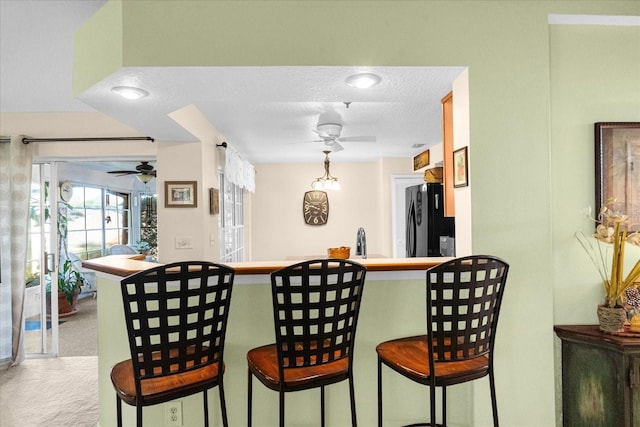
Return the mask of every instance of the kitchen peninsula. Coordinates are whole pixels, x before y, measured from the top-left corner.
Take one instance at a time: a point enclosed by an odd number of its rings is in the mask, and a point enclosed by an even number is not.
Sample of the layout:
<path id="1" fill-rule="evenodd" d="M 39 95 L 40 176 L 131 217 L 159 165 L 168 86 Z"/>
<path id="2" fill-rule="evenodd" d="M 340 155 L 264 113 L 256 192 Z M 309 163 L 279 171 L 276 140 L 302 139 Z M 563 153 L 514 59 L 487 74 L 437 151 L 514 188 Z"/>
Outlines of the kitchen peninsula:
<path id="1" fill-rule="evenodd" d="M 425 323 L 425 270 L 451 258 L 374 258 L 364 259 L 352 258 L 368 267 L 358 327 L 356 348 L 354 354 L 354 369 L 358 422 L 363 425 L 376 425 L 377 386 L 376 377 L 377 364 L 375 345 L 385 340 L 402 336 L 424 333 Z M 247 389 L 246 353 L 250 348 L 274 342 L 273 320 L 269 272 L 297 262 L 297 260 L 227 263 L 237 271 L 229 316 L 225 353 L 225 392 L 230 425 L 246 425 Z M 98 427 L 116 427 L 115 393 L 109 378 L 110 369 L 115 363 L 130 357 L 119 283 L 121 278 L 158 265 L 127 255 L 114 255 L 82 262 L 84 267 L 96 271 L 98 279 L 99 420 Z M 405 407 L 407 400 L 415 403 L 412 407 L 424 409 L 424 390 L 417 388 L 413 393 L 407 393 L 414 386 L 405 382 L 384 378 L 385 418 L 407 424 L 422 416 L 422 409 L 407 414 L 395 409 Z M 320 389 L 287 395 L 287 420 L 293 425 L 317 425 L 320 419 L 319 407 Z M 344 383 L 327 387 L 327 424 L 335 426 L 350 425 L 350 413 L 348 405 L 348 388 Z M 278 395 L 271 390 L 254 387 L 254 426 L 277 426 L 278 412 Z M 182 399 L 183 426 L 203 425 L 201 394 Z M 164 404 L 144 408 L 145 425 L 165 425 Z M 219 410 L 218 394 L 215 390 L 209 393 L 210 421 L 212 426 L 221 425 Z M 124 425 L 135 425 L 135 409 L 123 404 Z M 405 406 L 397 404 L 401 400 L 405 402 Z"/>

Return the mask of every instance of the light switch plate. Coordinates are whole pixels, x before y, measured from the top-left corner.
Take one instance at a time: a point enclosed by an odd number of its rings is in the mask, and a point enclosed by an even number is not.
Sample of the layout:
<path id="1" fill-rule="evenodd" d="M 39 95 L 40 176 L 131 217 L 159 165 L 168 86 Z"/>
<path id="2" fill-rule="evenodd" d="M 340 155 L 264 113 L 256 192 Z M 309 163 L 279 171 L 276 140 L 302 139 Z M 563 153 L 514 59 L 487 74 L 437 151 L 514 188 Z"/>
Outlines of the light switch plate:
<path id="1" fill-rule="evenodd" d="M 192 247 L 192 237 L 190 236 L 179 236 L 175 238 L 175 248 L 178 249 L 191 249 Z"/>

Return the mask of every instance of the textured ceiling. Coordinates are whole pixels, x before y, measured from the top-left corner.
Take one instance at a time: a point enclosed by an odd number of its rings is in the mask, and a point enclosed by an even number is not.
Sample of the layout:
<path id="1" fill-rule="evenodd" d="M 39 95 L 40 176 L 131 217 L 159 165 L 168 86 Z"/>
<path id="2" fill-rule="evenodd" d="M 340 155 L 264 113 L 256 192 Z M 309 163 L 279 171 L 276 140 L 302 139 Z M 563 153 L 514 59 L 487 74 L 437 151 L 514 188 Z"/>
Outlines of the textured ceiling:
<path id="1" fill-rule="evenodd" d="M 169 117 L 170 112 L 192 105 L 246 158 L 254 163 L 295 162 L 317 161 L 323 158 L 321 151 L 326 148 L 313 131 L 319 122 L 336 122 L 343 125 L 341 137 L 374 136 L 377 142 L 343 142 L 344 150 L 332 154 L 332 162 L 372 161 L 382 157 L 410 157 L 441 140 L 440 99 L 451 90 L 451 82 L 465 67 L 174 67 L 121 69 L 95 85 L 75 100 L 71 93 L 74 31 L 103 4 L 104 0 L 42 1 L 0 1 L 0 91 L 0 135 L 25 134 L 33 137 L 130 136 L 143 135 L 166 141 L 191 141 L 197 138 Z M 381 83 L 370 90 L 353 89 L 344 83 L 350 74 L 363 71 L 375 72 L 382 77 Z M 148 91 L 150 96 L 137 102 L 127 101 L 113 94 L 111 87 L 133 83 Z M 40 120 L 30 120 L 25 113 L 58 112 L 56 127 L 40 125 Z M 426 144 L 420 148 L 413 148 L 413 144 Z M 343 102 L 351 102 L 348 109 Z"/>
<path id="2" fill-rule="evenodd" d="M 314 131 L 318 124 L 329 122 L 342 124 L 342 137 L 373 136 L 376 142 L 343 142 L 344 151 L 335 153 L 333 160 L 358 161 L 372 161 L 381 157 L 409 157 L 441 141 L 441 112 L 440 99 L 451 90 L 452 80 L 463 71 L 462 67 L 298 67 L 164 67 L 166 68 L 123 69 L 98 83 L 80 97 L 87 104 L 158 140 L 183 141 L 195 140 L 193 136 L 166 114 L 188 105 L 194 105 L 206 118 L 241 154 L 254 163 L 266 163 L 317 160 L 325 147 Z M 369 89 L 354 89 L 344 83 L 349 75 L 363 70 L 375 72 L 382 77 L 381 84 Z M 110 88 L 132 83 L 148 91 L 151 95 L 135 102 L 115 97 Z M 425 144 L 424 148 L 414 148 L 413 144 Z"/>

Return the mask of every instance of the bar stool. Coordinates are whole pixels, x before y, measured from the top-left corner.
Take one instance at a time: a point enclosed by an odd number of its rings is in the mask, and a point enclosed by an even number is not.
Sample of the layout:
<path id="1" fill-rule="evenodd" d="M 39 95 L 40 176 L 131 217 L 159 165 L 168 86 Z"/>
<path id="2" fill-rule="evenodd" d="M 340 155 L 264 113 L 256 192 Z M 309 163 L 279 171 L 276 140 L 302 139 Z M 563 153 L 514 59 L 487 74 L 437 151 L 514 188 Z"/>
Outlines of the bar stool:
<path id="1" fill-rule="evenodd" d="M 352 425 L 357 426 L 353 379 L 353 354 L 356 329 L 366 270 L 364 266 L 352 261 L 340 259 L 322 259 L 302 262 L 271 273 L 272 296 L 276 343 L 252 349 L 247 353 L 248 369 L 248 426 L 252 424 L 252 377 L 256 376 L 266 387 L 279 393 L 279 422 L 281 427 L 285 425 L 284 393 L 321 387 L 321 424 L 325 426 L 325 386 L 348 379 L 349 385 Z"/>
<path id="2" fill-rule="evenodd" d="M 427 270 L 426 287 L 426 302 L 427 334 L 383 342 L 376 347 L 378 358 L 378 426 L 382 427 L 382 363 L 412 381 L 429 386 L 430 396 L 430 421 L 426 424 L 413 424 L 413 426 L 436 426 L 436 387 L 442 387 L 442 423 L 437 425 L 446 426 L 446 387 L 489 376 L 494 426 L 498 427 L 498 415 L 494 379 L 493 354 L 497 323 L 509 266 L 499 258 L 488 256 L 470 256 L 452 260 Z"/>
<path id="3" fill-rule="evenodd" d="M 111 369 L 111 380 L 116 392 L 118 427 L 122 426 L 122 401 L 136 407 L 137 426 L 142 427 L 142 407 L 158 404 L 197 393 L 203 392 L 205 426 L 209 426 L 207 390 L 215 386 L 219 388 L 222 419 L 224 426 L 228 425 L 223 383 L 224 364 L 223 360 L 225 336 L 232 289 L 235 272 L 231 267 L 207 262 L 191 261 L 163 265 L 131 275 L 121 281 L 121 286 L 131 358 L 118 363 Z"/>

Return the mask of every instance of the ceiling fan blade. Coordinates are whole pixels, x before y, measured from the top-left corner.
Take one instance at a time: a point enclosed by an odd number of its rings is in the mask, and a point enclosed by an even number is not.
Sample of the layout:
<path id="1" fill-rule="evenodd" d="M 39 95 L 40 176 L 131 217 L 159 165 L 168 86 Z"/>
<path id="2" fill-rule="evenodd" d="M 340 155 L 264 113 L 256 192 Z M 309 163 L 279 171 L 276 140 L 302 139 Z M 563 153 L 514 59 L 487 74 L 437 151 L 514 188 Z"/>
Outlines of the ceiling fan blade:
<path id="1" fill-rule="evenodd" d="M 344 148 L 338 142 L 334 140 L 335 141 L 327 142 L 324 144 L 330 147 L 332 152 L 338 152 L 343 150 Z"/>
<path id="2" fill-rule="evenodd" d="M 125 175 L 130 174 L 137 174 L 140 172 L 138 171 L 125 170 L 122 170 L 118 171 L 109 171 L 106 173 L 115 174 Z"/>
<path id="3" fill-rule="evenodd" d="M 354 136 L 350 137 L 341 137 L 337 138 L 339 141 L 344 142 L 376 142 L 377 139 L 376 136 Z"/>

